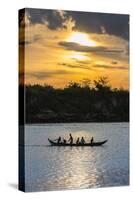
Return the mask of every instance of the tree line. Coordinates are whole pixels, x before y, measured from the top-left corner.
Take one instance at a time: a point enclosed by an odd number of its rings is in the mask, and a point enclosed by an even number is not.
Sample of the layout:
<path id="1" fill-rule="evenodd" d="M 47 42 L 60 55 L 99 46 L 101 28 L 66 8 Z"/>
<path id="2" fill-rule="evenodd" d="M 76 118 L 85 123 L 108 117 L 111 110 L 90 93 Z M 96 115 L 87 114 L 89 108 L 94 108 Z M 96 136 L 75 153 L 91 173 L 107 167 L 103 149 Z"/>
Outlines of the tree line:
<path id="1" fill-rule="evenodd" d="M 93 85 L 89 79 L 84 79 L 81 83 L 72 81 L 67 84 L 65 88 L 54 88 L 53 86 L 45 84 L 46 85 L 37 85 L 39 84 L 31 85 L 25 85 L 25 101 L 26 123 L 43 123 L 66 122 L 129 122 L 129 91 L 124 89 L 112 88 L 110 85 L 107 77 L 101 77 L 93 81 Z M 23 86 L 19 85 L 21 91 Z"/>

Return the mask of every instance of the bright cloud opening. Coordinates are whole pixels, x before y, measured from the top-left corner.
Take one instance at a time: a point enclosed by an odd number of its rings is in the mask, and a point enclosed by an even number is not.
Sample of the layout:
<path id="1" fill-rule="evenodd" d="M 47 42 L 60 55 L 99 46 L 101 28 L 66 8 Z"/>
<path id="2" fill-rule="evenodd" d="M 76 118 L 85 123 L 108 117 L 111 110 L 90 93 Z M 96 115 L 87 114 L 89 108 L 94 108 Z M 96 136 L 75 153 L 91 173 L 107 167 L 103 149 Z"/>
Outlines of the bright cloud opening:
<path id="1" fill-rule="evenodd" d="M 78 32 L 73 32 L 68 39 L 67 42 L 72 42 L 77 43 L 81 45 L 88 46 L 97 46 L 96 42 L 90 38 L 87 34 Z"/>

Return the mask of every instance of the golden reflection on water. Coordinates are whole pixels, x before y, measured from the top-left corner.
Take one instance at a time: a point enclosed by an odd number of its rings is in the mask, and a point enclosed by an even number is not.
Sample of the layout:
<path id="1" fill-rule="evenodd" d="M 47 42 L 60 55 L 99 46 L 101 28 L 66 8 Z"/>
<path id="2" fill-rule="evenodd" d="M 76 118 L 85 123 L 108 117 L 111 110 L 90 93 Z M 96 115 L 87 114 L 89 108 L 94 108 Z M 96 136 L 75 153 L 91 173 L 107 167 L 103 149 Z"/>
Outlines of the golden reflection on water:
<path id="1" fill-rule="evenodd" d="M 96 163 L 95 160 L 93 149 L 92 149 L 81 147 L 74 148 L 70 147 L 66 148 L 64 146 L 63 153 L 63 157 L 64 161 L 61 163 L 60 164 L 63 171 L 63 176 L 58 177 L 58 185 L 63 185 L 65 189 L 66 188 L 72 189 L 77 188 L 85 188 L 85 186 L 90 186 L 88 185 L 95 186 L 96 186 L 97 178 L 96 173 L 97 175 L 97 169 L 95 163 Z M 88 161 L 89 159 L 89 163 Z"/>
<path id="2" fill-rule="evenodd" d="M 96 177 L 90 173 L 89 172 L 87 169 L 89 168 L 87 166 L 86 168 L 85 162 L 89 163 L 87 162 L 87 158 L 88 159 L 92 161 L 94 160 L 93 155 L 93 153 L 85 152 L 83 150 L 84 147 L 79 148 L 75 148 L 71 153 L 68 151 L 64 151 L 64 163 L 68 169 L 68 171 L 63 173 L 65 174 L 64 175 L 65 179 L 63 179 L 63 183 L 67 186 L 72 185 L 70 186 L 75 188 L 75 186 L 80 188 L 83 186 L 84 188 L 84 184 L 89 182 L 92 184 L 90 185 L 95 185 L 96 183 Z M 93 166 L 92 166 L 92 162 L 91 164 L 91 166 L 95 172 L 96 170 L 95 163 L 93 163 Z"/>
<path id="3" fill-rule="evenodd" d="M 45 181 L 42 183 L 38 184 L 38 187 L 40 187 L 40 190 L 53 190 L 53 184 L 56 188 L 56 190 L 69 189 L 79 189 L 93 187 L 97 187 L 98 185 L 97 178 L 98 180 L 98 173 L 95 160 L 93 151 L 89 151 L 89 148 L 86 152 L 84 148 L 85 147 L 75 148 L 75 149 L 71 147 L 63 147 L 65 148 L 61 150 L 64 152 L 63 157 L 64 161 L 62 162 L 60 162 L 60 169 L 58 170 L 62 170 L 62 174 L 57 176 L 58 172 L 54 174 L 51 174 L 51 178 L 46 182 Z M 89 162 L 87 161 L 88 159 L 89 161 Z"/>
<path id="4" fill-rule="evenodd" d="M 70 147 L 63 147 L 61 148 L 57 147 L 57 153 L 60 154 L 61 152 L 62 156 L 60 163 L 59 170 L 62 170 L 62 174 L 60 175 L 52 181 L 52 185 L 54 182 L 54 185 L 58 185 L 59 189 L 61 189 L 63 184 L 63 189 L 66 188 L 72 189 L 85 188 L 92 187 L 96 187 L 97 183 L 98 173 L 96 164 L 95 149 L 86 147 L 74 147 L 76 148 Z M 82 136 L 85 138 L 86 142 L 89 142 L 93 134 L 91 132 L 87 132 L 82 130 L 83 131 L 79 131 L 73 132 L 74 143 L 76 141 L 77 137 L 80 137 L 80 140 Z"/>

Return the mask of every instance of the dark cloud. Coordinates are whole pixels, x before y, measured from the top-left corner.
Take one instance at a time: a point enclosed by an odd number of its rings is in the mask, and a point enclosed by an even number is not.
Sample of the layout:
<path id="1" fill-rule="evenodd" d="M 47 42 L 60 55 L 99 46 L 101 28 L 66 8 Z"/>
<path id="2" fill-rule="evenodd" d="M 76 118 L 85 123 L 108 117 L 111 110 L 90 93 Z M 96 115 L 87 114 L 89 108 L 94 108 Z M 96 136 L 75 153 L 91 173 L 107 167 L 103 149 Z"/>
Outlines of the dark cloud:
<path id="1" fill-rule="evenodd" d="M 91 61 L 85 60 L 87 61 L 80 60 L 76 58 L 73 58 L 71 59 L 77 63 L 82 64 L 91 64 Z"/>
<path id="2" fill-rule="evenodd" d="M 66 28 L 66 25 L 65 27 L 64 22 L 69 18 L 71 17 L 69 16 L 64 12 L 63 15 L 63 17 L 58 10 L 41 9 L 26 9 L 26 10 L 30 17 L 30 22 L 33 24 L 47 24 L 48 28 L 53 30 L 61 28 Z"/>
<path id="3" fill-rule="evenodd" d="M 110 69 L 117 70 L 128 70 L 128 67 L 120 66 L 104 65 L 100 64 L 95 64 L 97 65 L 93 65 L 93 67 L 98 68 Z"/>
<path id="4" fill-rule="evenodd" d="M 28 72 L 27 71 L 26 76 L 34 77 L 34 78 L 42 80 L 43 79 L 55 76 L 55 75 L 59 75 L 72 74 L 72 72 L 69 72 L 65 70 L 54 70 L 52 71 L 47 71 L 43 72 L 45 71 L 32 72 Z"/>
<path id="5" fill-rule="evenodd" d="M 64 24 L 63 24 L 67 19 L 72 18 L 74 22 L 75 20 L 75 25 L 74 29 L 83 32 L 95 33 L 102 34 L 106 33 L 118 36 L 128 40 L 129 38 L 129 15 L 121 14 L 117 14 L 97 13 L 88 12 L 70 11 L 64 11 L 63 13 L 63 17 L 57 10 L 37 9 L 26 9 L 26 10 L 30 16 L 30 20 L 32 24 L 36 24 L 37 23 L 42 24 L 46 22 L 48 23 L 48 28 L 51 29 L 65 28 Z"/>
<path id="6" fill-rule="evenodd" d="M 68 63 L 57 63 L 60 65 L 71 68 L 76 69 L 80 69 L 91 70 L 95 70 L 95 68 L 102 68 L 106 69 L 121 70 L 128 70 L 128 67 L 120 66 L 107 65 L 103 64 L 93 64 L 92 62 L 91 67 L 89 65 L 89 67 L 85 65 L 70 64 Z"/>
<path id="7" fill-rule="evenodd" d="M 119 63 L 116 61 L 112 61 L 111 64 L 116 65 Z"/>
<path id="8" fill-rule="evenodd" d="M 19 28 L 22 27 L 20 28 L 25 27 L 24 18 L 25 20 L 25 11 L 26 10 L 23 9 L 19 10 L 19 17 L 18 15 L 19 19 Z"/>
<path id="9" fill-rule="evenodd" d="M 101 46 L 93 47 L 86 46 L 77 44 L 77 43 L 72 42 L 68 42 L 62 41 L 58 43 L 59 45 L 64 47 L 64 48 L 68 50 L 72 50 L 80 52 L 97 52 L 112 53 L 122 53 L 123 51 L 123 49 L 117 49 L 113 48 L 115 49 L 111 48 L 113 49 L 110 48 L 110 49 L 106 47 Z"/>
<path id="10" fill-rule="evenodd" d="M 100 13 L 82 12 L 74 12 L 70 11 L 69 13 L 75 21 L 75 25 L 74 29 L 81 31 L 88 32 L 97 33 L 101 34 L 106 33 L 114 35 L 121 37 L 125 39 L 129 39 L 129 15 L 121 14 L 114 14 Z"/>
<path id="11" fill-rule="evenodd" d="M 58 63 L 58 64 L 69 68 L 76 69 L 80 69 L 91 70 L 91 67 L 90 67 L 83 65 L 72 64 L 66 63 Z"/>
<path id="12" fill-rule="evenodd" d="M 35 35 L 32 39 L 26 40 L 20 40 L 19 43 L 21 45 L 29 45 L 34 43 L 41 39 L 41 36 L 39 35 Z"/>

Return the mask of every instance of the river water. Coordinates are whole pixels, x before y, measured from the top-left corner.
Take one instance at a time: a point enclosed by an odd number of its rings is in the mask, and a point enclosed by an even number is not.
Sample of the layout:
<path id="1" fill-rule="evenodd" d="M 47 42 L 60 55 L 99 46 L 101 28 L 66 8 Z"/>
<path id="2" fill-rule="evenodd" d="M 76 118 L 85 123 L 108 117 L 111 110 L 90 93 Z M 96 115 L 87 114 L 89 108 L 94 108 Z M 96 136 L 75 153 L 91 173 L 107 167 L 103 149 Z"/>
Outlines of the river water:
<path id="1" fill-rule="evenodd" d="M 120 186 L 129 185 L 129 123 L 57 123 L 55 124 L 42 124 L 26 125 L 25 130 L 25 188 L 27 192 L 36 191 L 59 190 L 73 189 L 94 188 L 101 187 Z M 54 139 L 60 136 L 69 139 L 69 133 L 73 133 L 72 134 L 75 141 L 77 137 L 85 136 L 84 137 L 88 143 L 93 135 L 95 141 L 100 141 L 108 139 L 108 142 L 102 146 L 98 147 L 53 147 L 49 146 L 48 138 Z"/>

